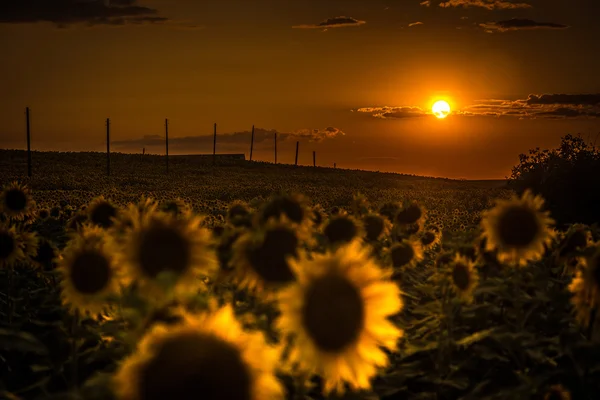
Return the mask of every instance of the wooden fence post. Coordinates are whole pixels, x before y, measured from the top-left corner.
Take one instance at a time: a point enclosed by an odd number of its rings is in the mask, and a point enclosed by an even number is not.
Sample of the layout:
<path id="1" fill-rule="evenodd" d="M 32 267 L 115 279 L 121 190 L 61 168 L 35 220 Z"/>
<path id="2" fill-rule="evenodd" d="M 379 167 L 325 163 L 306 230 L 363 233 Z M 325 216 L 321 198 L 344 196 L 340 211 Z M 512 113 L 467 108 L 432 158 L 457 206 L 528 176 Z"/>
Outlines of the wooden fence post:
<path id="1" fill-rule="evenodd" d="M 313 167 L 316 167 L 316 151 L 313 151 Z"/>
<path id="2" fill-rule="evenodd" d="M 165 147 L 166 153 L 166 172 L 168 175 L 169 171 L 169 153 L 168 151 L 169 149 L 168 144 L 169 146 L 168 131 L 168 120 L 169 119 L 165 118 L 165 143 L 166 149 Z"/>
<path id="3" fill-rule="evenodd" d="M 299 141 L 297 141 L 296 145 L 295 162 L 295 166 L 299 165 L 298 164 L 298 160 L 299 146 Z"/>
<path id="4" fill-rule="evenodd" d="M 28 177 L 32 177 L 32 165 L 31 150 L 30 129 L 30 111 L 29 107 L 26 107 L 26 127 L 27 143 L 27 147 Z"/>
<path id="5" fill-rule="evenodd" d="M 110 176 L 110 118 L 106 118 L 106 132 L 107 150 L 107 176 Z"/>
<path id="6" fill-rule="evenodd" d="M 214 123 L 214 127 L 213 144 L 213 165 L 217 164 L 216 163 L 216 143 L 217 127 L 217 123 Z"/>
<path id="7" fill-rule="evenodd" d="M 249 161 L 252 161 L 253 154 L 253 150 L 254 134 L 254 124 L 252 127 L 251 139 L 251 143 L 250 152 Z"/>

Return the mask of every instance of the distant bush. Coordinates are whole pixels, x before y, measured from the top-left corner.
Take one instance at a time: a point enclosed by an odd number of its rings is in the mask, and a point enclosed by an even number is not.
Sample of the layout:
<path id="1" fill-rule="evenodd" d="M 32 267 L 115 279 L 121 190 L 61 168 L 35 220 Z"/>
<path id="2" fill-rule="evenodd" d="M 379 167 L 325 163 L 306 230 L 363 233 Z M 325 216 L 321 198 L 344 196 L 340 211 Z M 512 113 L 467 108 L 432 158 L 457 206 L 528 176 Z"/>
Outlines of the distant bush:
<path id="1" fill-rule="evenodd" d="M 547 207 L 558 224 L 582 223 L 591 224 L 600 223 L 600 153 L 597 147 L 581 138 L 569 134 L 563 137 L 558 148 L 550 150 L 541 150 L 537 148 L 519 156 L 520 160 L 519 164 L 512 169 L 509 185 L 520 194 L 528 188 L 545 198 Z"/>

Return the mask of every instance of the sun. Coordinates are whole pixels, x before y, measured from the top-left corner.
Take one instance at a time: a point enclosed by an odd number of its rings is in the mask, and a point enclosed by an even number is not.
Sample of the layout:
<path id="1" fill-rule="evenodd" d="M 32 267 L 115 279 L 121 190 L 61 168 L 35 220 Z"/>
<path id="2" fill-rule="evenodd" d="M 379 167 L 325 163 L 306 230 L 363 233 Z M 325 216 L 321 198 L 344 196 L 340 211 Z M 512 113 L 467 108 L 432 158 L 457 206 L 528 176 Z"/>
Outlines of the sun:
<path id="1" fill-rule="evenodd" d="M 432 107 L 432 112 L 437 118 L 441 119 L 445 118 L 449 115 L 451 110 L 450 106 L 447 101 L 442 100 L 438 100 L 440 101 L 435 102 Z"/>

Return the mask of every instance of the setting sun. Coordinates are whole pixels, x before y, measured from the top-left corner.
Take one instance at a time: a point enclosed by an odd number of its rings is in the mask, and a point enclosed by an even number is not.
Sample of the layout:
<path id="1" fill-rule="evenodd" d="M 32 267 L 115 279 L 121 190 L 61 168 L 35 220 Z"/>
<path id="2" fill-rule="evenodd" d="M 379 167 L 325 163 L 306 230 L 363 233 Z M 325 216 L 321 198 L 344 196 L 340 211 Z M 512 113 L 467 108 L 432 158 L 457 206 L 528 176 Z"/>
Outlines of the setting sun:
<path id="1" fill-rule="evenodd" d="M 432 107 L 432 112 L 437 118 L 442 119 L 447 117 L 451 111 L 450 106 L 446 101 L 441 100 L 436 102 L 435 102 Z"/>

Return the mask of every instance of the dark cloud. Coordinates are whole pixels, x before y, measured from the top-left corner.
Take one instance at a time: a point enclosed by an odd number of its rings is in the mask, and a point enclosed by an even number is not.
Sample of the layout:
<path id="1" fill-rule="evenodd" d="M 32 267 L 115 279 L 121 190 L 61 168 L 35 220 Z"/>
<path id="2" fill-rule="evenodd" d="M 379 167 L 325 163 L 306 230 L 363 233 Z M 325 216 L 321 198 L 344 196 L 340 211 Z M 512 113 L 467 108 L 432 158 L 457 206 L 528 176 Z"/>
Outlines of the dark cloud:
<path id="1" fill-rule="evenodd" d="M 520 30 L 545 29 L 565 29 L 570 28 L 566 25 L 556 23 L 538 22 L 528 19 L 520 19 L 514 18 L 508 20 L 493 22 L 482 23 L 480 26 L 490 32 L 497 31 L 502 32 Z"/>
<path id="2" fill-rule="evenodd" d="M 447 0 L 440 3 L 439 6 L 445 8 L 456 7 L 469 8 L 473 7 L 484 8 L 490 10 L 524 9 L 529 8 L 533 8 L 531 4 L 520 1 L 521 2 L 502 0 Z"/>
<path id="3" fill-rule="evenodd" d="M 329 18 L 317 24 L 301 25 L 292 26 L 292 28 L 301 29 L 318 29 L 337 28 L 342 27 L 357 26 L 362 25 L 366 23 L 365 21 L 358 20 L 354 18 L 342 16 L 338 16 L 340 17 Z"/>
<path id="4" fill-rule="evenodd" d="M 509 100 L 496 99 L 478 100 L 473 104 L 458 110 L 453 110 L 451 115 L 461 117 L 508 117 L 524 119 L 547 118 L 600 118 L 600 94 L 530 94 L 527 99 Z M 432 111 L 427 111 L 420 108 L 407 106 L 395 107 L 385 106 L 387 107 L 365 107 L 351 111 L 367 113 L 376 118 L 389 119 L 400 119 L 412 117 L 433 117 Z"/>
<path id="5" fill-rule="evenodd" d="M 0 23 L 26 23 L 49 22 L 53 23 L 60 27 L 65 27 L 73 24 L 84 23 L 88 25 L 113 25 L 159 23 L 165 22 L 169 19 L 157 16 L 158 10 L 138 5 L 136 1 L 128 0 L 114 0 L 108 1 L 100 0 L 3 0 L 0 3 Z"/>
<path id="6" fill-rule="evenodd" d="M 326 139 L 330 139 L 346 134 L 341 130 L 334 127 L 328 127 L 324 129 L 301 129 L 290 132 L 282 132 L 272 129 L 255 128 L 254 141 L 256 148 L 260 148 L 261 144 L 266 144 L 271 147 L 275 132 L 279 141 L 288 141 L 305 140 L 309 142 L 320 142 Z M 213 142 L 213 134 L 203 135 L 181 137 L 169 137 L 169 147 L 175 150 L 192 151 L 205 151 L 212 150 Z M 238 148 L 246 149 L 250 142 L 251 138 L 251 131 L 239 131 L 241 132 L 223 133 L 217 133 L 217 147 L 231 150 L 240 149 Z M 131 148 L 164 146 L 165 137 L 158 135 L 147 135 L 137 139 L 110 142 L 117 148 Z"/>

